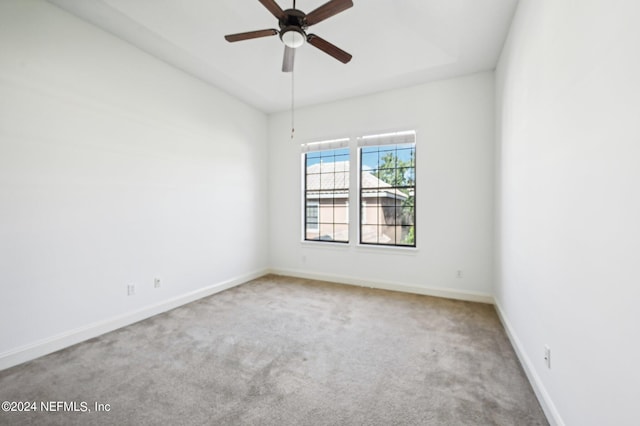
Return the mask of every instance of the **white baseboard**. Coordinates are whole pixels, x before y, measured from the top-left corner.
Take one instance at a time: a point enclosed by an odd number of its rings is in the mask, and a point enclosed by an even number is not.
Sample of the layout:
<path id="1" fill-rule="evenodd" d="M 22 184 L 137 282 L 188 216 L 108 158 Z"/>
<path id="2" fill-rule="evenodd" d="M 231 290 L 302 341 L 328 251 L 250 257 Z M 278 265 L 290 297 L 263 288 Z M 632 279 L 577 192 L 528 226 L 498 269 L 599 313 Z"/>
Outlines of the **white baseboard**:
<path id="1" fill-rule="evenodd" d="M 269 272 L 273 274 L 300 278 L 311 279 L 358 286 L 417 294 L 482 303 L 493 304 L 494 300 L 491 295 L 461 290 L 456 290 L 431 287 L 426 287 L 395 282 L 371 280 L 339 275 L 310 273 L 305 271 L 284 269 L 271 269 Z"/>
<path id="2" fill-rule="evenodd" d="M 0 371 L 65 348 L 100 335 L 137 322 L 208 296 L 231 288 L 267 274 L 268 270 L 260 270 L 217 283 L 170 299 L 120 316 L 86 325 L 66 332 L 55 335 L 15 349 L 0 353 Z"/>
<path id="3" fill-rule="evenodd" d="M 499 318 L 515 351 L 531 385 L 551 426 L 566 426 L 555 406 L 542 381 L 537 373 L 531 360 L 527 355 L 522 344 L 506 316 L 499 302 L 495 299 L 494 304 Z"/>

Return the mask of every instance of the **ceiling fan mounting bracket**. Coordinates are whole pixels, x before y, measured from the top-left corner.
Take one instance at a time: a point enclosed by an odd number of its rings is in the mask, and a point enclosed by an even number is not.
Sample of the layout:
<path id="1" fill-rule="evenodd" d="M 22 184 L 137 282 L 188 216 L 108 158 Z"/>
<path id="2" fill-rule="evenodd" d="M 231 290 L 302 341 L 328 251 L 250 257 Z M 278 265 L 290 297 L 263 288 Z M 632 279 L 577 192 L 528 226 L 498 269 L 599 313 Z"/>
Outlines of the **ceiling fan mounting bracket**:
<path id="1" fill-rule="evenodd" d="M 279 20 L 279 26 L 282 31 L 289 27 L 296 27 L 304 31 L 307 27 L 304 22 L 306 15 L 305 13 L 299 10 L 295 9 L 288 9 L 283 11 L 284 17 Z"/>

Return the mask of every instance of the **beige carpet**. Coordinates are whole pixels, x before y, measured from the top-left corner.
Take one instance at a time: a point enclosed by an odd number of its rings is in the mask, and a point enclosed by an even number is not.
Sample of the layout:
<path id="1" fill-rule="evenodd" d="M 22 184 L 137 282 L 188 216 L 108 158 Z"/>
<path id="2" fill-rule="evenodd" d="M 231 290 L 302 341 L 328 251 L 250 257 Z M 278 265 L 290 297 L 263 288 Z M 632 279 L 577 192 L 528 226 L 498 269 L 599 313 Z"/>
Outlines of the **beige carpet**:
<path id="1" fill-rule="evenodd" d="M 520 366 L 492 306 L 275 276 L 268 276 L 0 373 L 0 401 L 54 401 L 75 402 L 81 411 L 85 402 L 90 412 L 0 413 L 0 424 L 51 425 L 419 425 L 547 425 L 546 419 Z M 94 402 L 109 404 L 109 412 L 94 412 Z"/>

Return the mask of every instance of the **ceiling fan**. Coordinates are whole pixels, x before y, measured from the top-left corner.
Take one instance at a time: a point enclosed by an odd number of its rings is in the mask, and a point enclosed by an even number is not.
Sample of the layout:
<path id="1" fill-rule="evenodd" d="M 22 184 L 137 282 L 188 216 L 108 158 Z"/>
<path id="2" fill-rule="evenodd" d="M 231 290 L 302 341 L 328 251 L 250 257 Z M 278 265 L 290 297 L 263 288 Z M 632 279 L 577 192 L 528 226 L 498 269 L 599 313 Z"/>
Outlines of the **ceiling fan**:
<path id="1" fill-rule="evenodd" d="M 271 36 L 278 34 L 285 46 L 282 70 L 284 72 L 293 72 L 295 49 L 303 45 L 305 41 L 343 63 L 347 63 L 352 59 L 352 55 L 314 34 L 306 34 L 307 28 L 325 20 L 353 6 L 352 0 L 331 0 L 307 14 L 297 9 L 293 0 L 293 8 L 284 10 L 273 0 L 257 0 L 278 19 L 280 30 L 272 29 L 267 29 L 227 35 L 225 39 L 230 42 L 234 42 L 262 37 Z"/>

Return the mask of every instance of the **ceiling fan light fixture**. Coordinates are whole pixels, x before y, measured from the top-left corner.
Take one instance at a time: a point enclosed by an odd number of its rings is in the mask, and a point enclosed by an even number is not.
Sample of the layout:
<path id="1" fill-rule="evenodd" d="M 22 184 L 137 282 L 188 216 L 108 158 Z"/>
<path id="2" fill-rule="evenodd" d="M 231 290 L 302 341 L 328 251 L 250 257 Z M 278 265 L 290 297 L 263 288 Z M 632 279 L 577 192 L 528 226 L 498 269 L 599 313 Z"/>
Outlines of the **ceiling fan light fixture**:
<path id="1" fill-rule="evenodd" d="M 300 29 L 295 27 L 293 28 L 287 28 L 281 32 L 281 39 L 286 46 L 294 49 L 299 47 L 303 45 L 306 39 L 304 32 Z"/>

